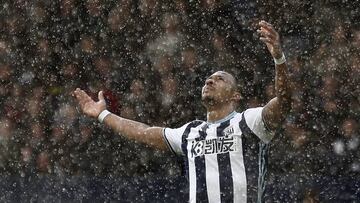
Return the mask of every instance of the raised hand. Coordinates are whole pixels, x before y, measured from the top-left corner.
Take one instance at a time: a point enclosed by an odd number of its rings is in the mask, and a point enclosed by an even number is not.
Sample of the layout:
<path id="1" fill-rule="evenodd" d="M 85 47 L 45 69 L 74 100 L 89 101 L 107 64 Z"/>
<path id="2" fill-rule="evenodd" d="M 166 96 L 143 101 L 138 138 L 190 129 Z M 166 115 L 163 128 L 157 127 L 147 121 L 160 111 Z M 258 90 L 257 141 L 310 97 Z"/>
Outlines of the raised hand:
<path id="1" fill-rule="evenodd" d="M 78 88 L 73 92 L 73 94 L 79 103 L 82 111 L 83 111 L 84 114 L 90 117 L 97 118 L 102 111 L 106 109 L 106 103 L 103 94 L 102 90 L 98 93 L 98 97 L 99 101 L 95 102 L 86 92 Z"/>
<path id="2" fill-rule="evenodd" d="M 260 34 L 260 40 L 264 42 L 267 46 L 268 50 L 269 50 L 273 58 L 278 59 L 282 57 L 282 52 L 283 54 L 281 47 L 280 38 L 278 33 L 271 24 L 265 21 L 260 21 L 259 24 L 260 28 L 256 31 Z"/>

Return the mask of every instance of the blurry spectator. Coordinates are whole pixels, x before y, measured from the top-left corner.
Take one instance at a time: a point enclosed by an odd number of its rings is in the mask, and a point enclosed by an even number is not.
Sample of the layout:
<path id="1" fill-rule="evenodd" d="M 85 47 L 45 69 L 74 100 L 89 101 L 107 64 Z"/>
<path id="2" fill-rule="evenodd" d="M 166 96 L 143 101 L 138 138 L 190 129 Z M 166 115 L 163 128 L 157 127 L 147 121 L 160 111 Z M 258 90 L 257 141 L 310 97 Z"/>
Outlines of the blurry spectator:
<path id="1" fill-rule="evenodd" d="M 70 16 L 76 13 L 75 8 L 76 10 L 75 0 L 61 0 L 60 3 L 60 5 L 61 15 L 65 17 Z"/>
<path id="2" fill-rule="evenodd" d="M 289 124 L 291 123 L 287 124 L 285 128 L 285 132 L 286 136 L 288 136 L 292 138 L 292 143 L 295 148 L 299 148 L 306 144 L 308 141 L 309 143 L 309 132 L 306 131 L 306 130 L 295 124 Z"/>
<path id="3" fill-rule="evenodd" d="M 39 153 L 36 159 L 37 168 L 39 173 L 41 174 L 42 173 L 49 173 L 51 172 L 49 156 L 47 152 L 46 151 L 42 151 L 44 152 Z"/>
<path id="4" fill-rule="evenodd" d="M 35 171 L 33 150 L 31 147 L 27 146 L 20 148 L 20 155 L 21 153 L 20 160 L 20 167 L 19 165 L 20 170 L 19 172 L 21 176 L 21 177 L 25 177 L 26 175 L 30 175 L 35 174 Z"/>
<path id="5" fill-rule="evenodd" d="M 147 104 L 149 96 L 147 91 L 146 90 L 143 80 L 139 79 L 134 79 L 131 84 L 129 93 L 125 94 L 126 105 L 122 107 L 122 111 L 124 116 L 131 116 L 126 118 L 136 119 L 142 121 L 146 121 L 145 117 L 149 116 L 148 115 L 148 106 Z"/>
<path id="6" fill-rule="evenodd" d="M 176 14 L 172 13 L 166 13 L 162 16 L 162 20 L 161 24 L 164 31 L 163 32 L 158 38 L 148 44 L 146 52 L 148 55 L 153 64 L 160 59 L 159 58 L 159 57 L 163 57 L 165 55 L 169 57 L 174 57 L 175 53 L 177 53 L 183 42 L 184 38 L 180 28 L 181 27 L 181 23 L 179 18 Z"/>
<path id="7" fill-rule="evenodd" d="M 157 10 L 160 4 L 159 1 L 153 0 L 140 0 L 139 5 L 140 14 L 141 14 L 144 19 L 149 19 L 153 18 L 157 16 Z"/>
<path id="8" fill-rule="evenodd" d="M 86 0 L 86 7 L 88 11 L 88 13 L 92 16 L 93 16 L 97 17 L 101 15 L 102 13 L 103 4 L 102 4 L 101 0 Z"/>
<path id="9" fill-rule="evenodd" d="M 2 143 L 4 143 L 8 142 L 11 138 L 13 134 L 12 133 L 14 129 L 13 129 L 14 127 L 10 119 L 8 119 L 5 117 L 1 117 L 0 122 L 0 138 Z"/>
<path id="10" fill-rule="evenodd" d="M 111 10 L 107 21 L 110 28 L 113 32 L 119 32 L 123 29 L 130 23 L 132 23 L 131 10 L 131 5 L 132 1 L 128 0 L 125 0 L 120 3 L 119 3 Z"/>
<path id="11" fill-rule="evenodd" d="M 352 46 L 355 50 L 355 52 L 356 50 L 358 54 L 360 50 L 360 29 L 353 29 L 351 34 L 352 36 L 352 43 L 351 41 Z"/>
<path id="12" fill-rule="evenodd" d="M 306 191 L 304 199 L 303 198 L 302 203 L 317 203 L 321 202 L 319 200 L 319 194 L 318 194 L 319 192 L 315 190 L 308 190 L 310 191 Z"/>
<path id="13" fill-rule="evenodd" d="M 340 127 L 340 136 L 332 144 L 334 153 L 337 155 L 338 164 L 337 165 L 339 171 L 336 172 L 341 173 L 342 169 L 349 173 L 352 172 L 360 172 L 360 163 L 358 160 L 359 153 L 358 153 L 360 146 L 359 129 L 357 121 L 351 118 L 347 118 L 343 120 L 343 121 Z"/>
<path id="14" fill-rule="evenodd" d="M 225 36 L 220 35 L 220 34 L 215 32 L 212 36 L 211 40 L 214 53 L 213 58 L 215 64 L 213 65 L 218 69 L 222 70 L 235 69 L 236 67 L 235 62 L 235 58 L 232 54 L 228 48 L 225 43 Z"/>
<path id="15" fill-rule="evenodd" d="M 181 52 L 181 60 L 179 70 L 177 70 L 177 79 L 179 84 L 178 86 L 179 90 L 178 95 L 179 100 L 177 103 L 178 111 L 179 117 L 178 115 L 179 122 L 184 122 L 193 116 L 200 119 L 204 114 L 205 109 L 198 108 L 202 106 L 200 97 L 203 84 L 205 79 L 208 75 L 210 68 L 205 66 L 203 56 L 201 56 L 195 45 L 191 45 L 184 48 Z"/>
<path id="16" fill-rule="evenodd" d="M 28 142 L 29 142 L 30 147 L 37 149 L 39 149 L 43 148 L 42 144 L 43 144 L 45 137 L 45 129 L 43 125 L 38 122 L 33 122 L 31 123 L 30 124 L 31 135 L 30 133 L 29 137 L 30 137 Z"/>
<path id="17" fill-rule="evenodd" d="M 174 61 L 171 59 L 174 59 L 169 57 L 171 56 L 163 54 L 165 55 L 158 56 L 157 59 L 153 65 L 154 71 L 156 71 L 158 73 L 161 78 L 165 78 L 172 74 L 174 71 Z"/>
<path id="18" fill-rule="evenodd" d="M 163 107 L 166 109 L 168 108 L 175 102 L 177 89 L 177 83 L 175 79 L 170 77 L 169 78 L 165 78 L 161 81 L 162 87 L 162 92 L 160 93 L 161 99 L 160 99 L 162 107 Z"/>

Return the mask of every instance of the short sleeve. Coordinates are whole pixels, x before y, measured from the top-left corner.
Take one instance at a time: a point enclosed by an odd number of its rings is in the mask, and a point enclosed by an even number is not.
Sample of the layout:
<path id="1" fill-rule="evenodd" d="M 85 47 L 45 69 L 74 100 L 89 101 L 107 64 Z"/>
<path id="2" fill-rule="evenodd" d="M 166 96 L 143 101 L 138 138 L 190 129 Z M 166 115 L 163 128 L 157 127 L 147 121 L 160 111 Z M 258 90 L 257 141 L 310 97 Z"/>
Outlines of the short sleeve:
<path id="1" fill-rule="evenodd" d="M 253 133 L 263 141 L 263 142 L 268 143 L 271 141 L 274 136 L 275 133 L 268 130 L 266 127 L 262 117 L 262 113 L 263 107 L 256 107 L 258 108 L 253 108 L 247 109 L 244 113 L 244 117 L 247 125 Z"/>
<path id="2" fill-rule="evenodd" d="M 176 154 L 183 154 L 181 146 L 182 144 L 182 137 L 184 133 L 186 128 L 189 124 L 186 124 L 179 128 L 164 128 L 163 132 L 163 136 L 170 149 Z"/>

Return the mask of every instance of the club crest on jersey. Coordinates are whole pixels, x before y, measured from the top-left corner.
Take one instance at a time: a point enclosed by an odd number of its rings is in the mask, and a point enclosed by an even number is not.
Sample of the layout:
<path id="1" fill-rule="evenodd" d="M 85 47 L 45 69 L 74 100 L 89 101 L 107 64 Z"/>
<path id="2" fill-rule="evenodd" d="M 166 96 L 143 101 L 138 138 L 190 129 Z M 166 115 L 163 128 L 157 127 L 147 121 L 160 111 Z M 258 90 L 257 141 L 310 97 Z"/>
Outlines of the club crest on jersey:
<path id="1" fill-rule="evenodd" d="M 231 126 L 228 127 L 223 130 L 223 134 L 224 136 L 228 136 L 234 133 L 234 128 Z"/>
<path id="2" fill-rule="evenodd" d="M 194 157 L 201 156 L 207 154 L 218 154 L 232 152 L 237 151 L 237 141 L 236 137 L 227 135 L 225 136 L 219 137 L 212 139 L 205 140 L 193 141 L 191 143 L 191 156 Z"/>

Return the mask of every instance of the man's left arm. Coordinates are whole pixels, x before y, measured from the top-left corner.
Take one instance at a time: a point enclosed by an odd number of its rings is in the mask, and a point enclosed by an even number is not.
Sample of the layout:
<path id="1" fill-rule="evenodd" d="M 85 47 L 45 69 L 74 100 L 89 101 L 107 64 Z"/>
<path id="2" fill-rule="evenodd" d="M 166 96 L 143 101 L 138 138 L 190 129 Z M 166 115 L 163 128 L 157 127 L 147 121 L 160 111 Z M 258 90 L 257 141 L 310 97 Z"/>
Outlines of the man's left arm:
<path id="1" fill-rule="evenodd" d="M 291 93 L 289 80 L 289 76 L 285 59 L 285 57 L 281 48 L 280 38 L 279 35 L 273 27 L 272 25 L 264 21 L 259 22 L 260 27 L 257 32 L 260 34 L 260 40 L 264 42 L 271 54 L 274 59 L 275 65 L 275 89 L 276 97 L 269 101 L 265 106 L 262 112 L 263 120 L 268 128 L 273 131 L 277 129 L 281 126 L 289 111 L 291 106 Z"/>

